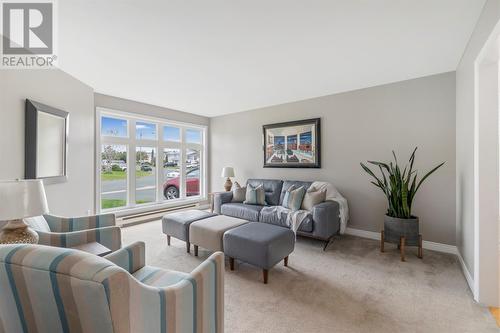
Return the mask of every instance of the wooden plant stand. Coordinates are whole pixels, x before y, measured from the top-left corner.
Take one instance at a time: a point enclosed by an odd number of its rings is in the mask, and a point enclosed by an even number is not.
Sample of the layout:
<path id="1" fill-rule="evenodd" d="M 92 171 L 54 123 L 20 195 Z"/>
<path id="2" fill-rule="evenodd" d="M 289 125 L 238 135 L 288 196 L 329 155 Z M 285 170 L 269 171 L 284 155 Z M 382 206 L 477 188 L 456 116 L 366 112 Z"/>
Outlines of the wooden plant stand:
<path id="1" fill-rule="evenodd" d="M 404 236 L 401 236 L 399 242 L 398 247 L 399 251 L 400 249 L 401 261 L 406 261 L 405 256 L 406 240 Z M 423 236 L 419 234 L 418 239 L 418 252 L 417 256 L 419 259 L 423 259 L 422 237 Z M 382 229 L 381 233 L 381 237 L 380 250 L 382 253 L 385 252 L 384 242 L 385 243 L 384 231 Z"/>

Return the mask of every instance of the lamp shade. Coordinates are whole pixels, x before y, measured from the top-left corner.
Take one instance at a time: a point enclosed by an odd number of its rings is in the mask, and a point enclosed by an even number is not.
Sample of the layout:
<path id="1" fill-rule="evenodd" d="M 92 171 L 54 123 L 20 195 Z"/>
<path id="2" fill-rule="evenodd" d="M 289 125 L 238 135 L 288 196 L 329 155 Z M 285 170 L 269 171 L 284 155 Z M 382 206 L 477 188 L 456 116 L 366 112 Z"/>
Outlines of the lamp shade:
<path id="1" fill-rule="evenodd" d="M 222 177 L 234 177 L 234 171 L 233 167 L 224 167 L 222 170 L 221 178 Z"/>
<path id="2" fill-rule="evenodd" d="M 48 213 L 48 207 L 44 187 L 41 180 L 17 180 L 15 181 L 0 181 L 0 221 L 7 221 L 42 215 Z"/>

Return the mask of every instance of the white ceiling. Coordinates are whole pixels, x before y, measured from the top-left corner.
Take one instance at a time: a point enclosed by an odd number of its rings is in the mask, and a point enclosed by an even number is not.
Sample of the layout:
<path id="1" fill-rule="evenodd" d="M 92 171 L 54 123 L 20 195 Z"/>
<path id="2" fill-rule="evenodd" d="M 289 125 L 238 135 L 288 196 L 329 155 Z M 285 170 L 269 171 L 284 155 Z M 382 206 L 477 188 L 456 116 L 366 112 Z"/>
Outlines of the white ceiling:
<path id="1" fill-rule="evenodd" d="M 207 116 L 214 116 L 294 101 L 455 70 L 486 0 L 266 0 L 220 0 L 180 1 L 142 0 L 59 0 L 59 64 L 61 68 L 91 86 L 98 92 Z"/>

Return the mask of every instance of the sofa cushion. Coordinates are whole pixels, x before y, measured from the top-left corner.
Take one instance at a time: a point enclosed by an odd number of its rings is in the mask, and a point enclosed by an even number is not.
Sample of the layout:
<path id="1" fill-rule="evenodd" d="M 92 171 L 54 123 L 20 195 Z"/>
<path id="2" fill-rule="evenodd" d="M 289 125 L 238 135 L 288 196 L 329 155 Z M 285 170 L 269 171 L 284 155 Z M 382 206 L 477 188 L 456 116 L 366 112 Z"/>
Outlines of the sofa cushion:
<path id="1" fill-rule="evenodd" d="M 259 221 L 265 223 L 277 225 L 287 227 L 287 222 L 286 224 L 287 216 L 287 211 L 282 211 L 279 217 L 274 207 L 263 207 L 260 212 L 260 216 Z M 313 220 L 312 213 L 308 213 L 306 217 L 300 226 L 298 230 L 304 232 L 313 232 Z"/>
<path id="2" fill-rule="evenodd" d="M 275 206 L 280 204 L 280 197 L 282 189 L 283 182 L 282 180 L 264 179 L 248 179 L 247 186 L 250 184 L 255 187 L 261 184 L 263 185 L 265 193 L 265 200 L 268 205 Z"/>
<path id="3" fill-rule="evenodd" d="M 226 203 L 221 206 L 221 214 L 234 217 L 256 222 L 259 221 L 260 212 L 263 206 L 257 205 L 248 205 L 241 203 Z"/>
<path id="4" fill-rule="evenodd" d="M 284 181 L 282 186 L 280 195 L 278 203 L 273 205 L 283 205 L 283 202 L 286 191 L 293 185 L 297 188 L 301 187 L 302 185 L 307 191 L 310 186 L 311 186 L 312 182 L 304 181 L 290 181 L 286 180 L 288 181 Z"/>
<path id="5" fill-rule="evenodd" d="M 300 209 L 302 204 L 303 199 L 306 192 L 306 190 L 304 186 L 297 187 L 294 185 L 287 190 L 284 197 L 283 204 L 284 207 L 289 209 L 293 211 L 296 211 Z"/>
<path id="6" fill-rule="evenodd" d="M 325 201 L 326 197 L 326 190 L 318 190 L 314 188 L 310 188 L 305 194 L 304 199 L 303 198 L 301 209 L 303 210 L 307 210 L 312 211 L 313 207 L 318 204 Z"/>
<path id="7" fill-rule="evenodd" d="M 241 187 L 239 183 L 237 182 L 235 182 L 232 188 L 233 198 L 232 197 L 232 202 L 241 202 L 245 201 L 246 197 L 246 187 Z"/>
<path id="8" fill-rule="evenodd" d="M 267 204 L 265 200 L 265 192 L 262 184 L 255 187 L 249 184 L 246 188 L 246 200 L 242 203 L 252 205 L 260 205 L 262 206 Z"/>

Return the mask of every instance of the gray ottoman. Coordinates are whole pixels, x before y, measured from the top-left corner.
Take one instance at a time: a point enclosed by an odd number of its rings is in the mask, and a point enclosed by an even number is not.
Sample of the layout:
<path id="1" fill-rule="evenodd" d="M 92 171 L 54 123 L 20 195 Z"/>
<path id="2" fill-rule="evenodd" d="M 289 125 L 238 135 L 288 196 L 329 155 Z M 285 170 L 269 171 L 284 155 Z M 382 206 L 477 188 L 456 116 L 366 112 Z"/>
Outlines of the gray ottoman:
<path id="1" fill-rule="evenodd" d="M 295 243 L 295 234 L 291 230 L 287 228 L 260 222 L 252 222 L 227 231 L 224 235 L 223 241 L 225 254 L 230 258 L 230 268 L 234 271 L 234 259 L 238 259 L 263 269 L 263 275 L 264 283 L 267 284 L 268 280 L 268 270 L 280 261 L 284 259 L 285 266 L 288 265 L 288 255 L 293 252 Z"/>
<path id="2" fill-rule="evenodd" d="M 162 219 L 162 227 L 163 233 L 167 235 L 167 243 L 170 247 L 170 238 L 173 237 L 186 242 L 186 249 L 189 254 L 190 252 L 190 245 L 189 230 L 190 224 L 196 221 L 217 215 L 215 214 L 200 210 L 189 210 L 165 215 Z"/>
<path id="3" fill-rule="evenodd" d="M 195 256 L 198 256 L 198 248 L 199 246 L 212 251 L 223 251 L 223 236 L 226 231 L 245 224 L 249 221 L 241 219 L 222 215 L 218 215 L 191 223 L 189 232 L 190 236 L 190 241 L 194 244 Z"/>

